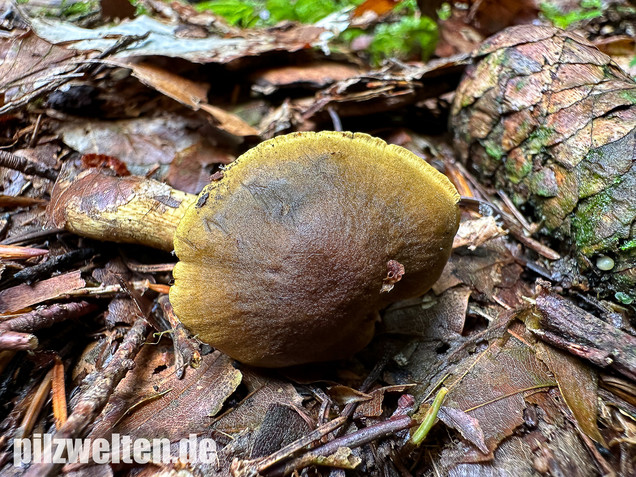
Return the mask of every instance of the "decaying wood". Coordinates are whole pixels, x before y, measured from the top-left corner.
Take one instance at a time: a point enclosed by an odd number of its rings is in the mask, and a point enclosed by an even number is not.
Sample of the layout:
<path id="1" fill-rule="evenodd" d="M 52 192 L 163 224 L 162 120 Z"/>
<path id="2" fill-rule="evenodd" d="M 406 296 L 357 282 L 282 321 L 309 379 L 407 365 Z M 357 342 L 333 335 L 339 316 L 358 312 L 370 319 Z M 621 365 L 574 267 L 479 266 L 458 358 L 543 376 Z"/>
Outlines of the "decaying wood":
<path id="1" fill-rule="evenodd" d="M 562 240 L 564 252 L 572 252 L 595 290 L 625 303 L 636 301 L 636 249 L 633 224 L 636 219 L 636 204 L 633 193 L 636 187 L 636 83 L 607 56 L 578 34 L 544 26 L 521 25 L 503 31 L 484 42 L 474 54 L 475 63 L 468 68 L 456 94 L 452 110 L 451 124 L 461 158 L 487 182 L 508 192 L 516 205 L 529 206 L 546 234 Z M 610 267 L 597 267 L 597 258 L 610 256 L 614 262 Z"/>
<path id="2" fill-rule="evenodd" d="M 572 302 L 553 293 L 544 290 L 536 299 L 536 308 L 538 312 L 538 324 L 541 328 L 533 330 L 540 338 L 560 348 L 590 360 L 600 367 L 612 367 L 631 380 L 636 380 L 636 337 L 624 332 L 576 306 Z"/>
<path id="3" fill-rule="evenodd" d="M 0 294 L 0 313 L 5 313 L 10 311 L 14 312 L 35 304 L 48 300 L 81 288 L 85 285 L 85 281 L 81 277 L 81 271 L 74 271 L 66 274 L 44 280 L 31 285 L 22 284 L 3 290 Z"/>

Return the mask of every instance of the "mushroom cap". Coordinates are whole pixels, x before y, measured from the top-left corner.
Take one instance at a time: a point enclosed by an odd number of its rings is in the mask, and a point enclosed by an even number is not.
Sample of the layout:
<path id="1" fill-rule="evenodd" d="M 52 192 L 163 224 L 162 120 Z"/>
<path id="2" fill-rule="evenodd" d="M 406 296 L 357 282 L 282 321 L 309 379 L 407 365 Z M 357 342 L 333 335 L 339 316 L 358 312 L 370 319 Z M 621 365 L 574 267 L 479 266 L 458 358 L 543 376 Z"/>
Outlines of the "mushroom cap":
<path id="1" fill-rule="evenodd" d="M 459 222 L 458 193 L 447 178 L 413 153 L 365 134 L 338 132 L 301 132 L 273 138 L 246 152 L 226 169 L 221 179 L 205 187 L 195 204 L 188 208 L 177 229 L 173 243 L 179 260 L 174 270 L 174 281 L 169 298 L 180 321 L 201 339 L 243 363 L 266 367 L 279 367 L 348 357 L 366 346 L 372 337 L 379 310 L 391 302 L 419 295 L 430 289 L 447 262 Z M 393 260 L 403 265 L 405 274 L 388 293 L 383 290 Z"/>

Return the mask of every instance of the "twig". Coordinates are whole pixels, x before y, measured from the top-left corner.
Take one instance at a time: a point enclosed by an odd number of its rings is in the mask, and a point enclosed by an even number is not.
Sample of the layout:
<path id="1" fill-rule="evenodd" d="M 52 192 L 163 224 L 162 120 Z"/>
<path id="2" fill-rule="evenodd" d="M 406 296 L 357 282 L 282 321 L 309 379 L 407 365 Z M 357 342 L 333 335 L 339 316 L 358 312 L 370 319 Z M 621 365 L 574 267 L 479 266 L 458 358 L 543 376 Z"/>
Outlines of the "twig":
<path id="1" fill-rule="evenodd" d="M 20 425 L 15 433 L 15 438 L 22 438 L 30 435 L 35 423 L 37 417 L 48 398 L 49 392 L 51 388 L 51 378 L 54 370 L 50 370 L 44 377 L 37 389 L 22 420 Z"/>
<path id="2" fill-rule="evenodd" d="M 582 356 L 592 360 L 597 364 L 605 363 L 632 380 L 636 380 L 636 338 L 590 314 L 564 298 L 544 290 L 536 299 L 536 310 L 531 319 L 537 322 L 528 327 L 540 338 L 545 340 L 558 347 Z M 558 335 L 564 339 L 551 339 Z"/>
<path id="3" fill-rule="evenodd" d="M 56 356 L 51 378 L 52 388 L 52 399 L 53 413 L 55 421 L 56 429 L 60 429 L 67 420 L 67 406 L 64 374 L 64 365 L 59 356 Z"/>
<path id="4" fill-rule="evenodd" d="M 96 252 L 92 249 L 86 248 L 84 249 L 74 250 L 58 256 L 52 257 L 41 263 L 24 269 L 16 273 L 12 278 L 25 282 L 29 284 L 41 278 L 42 276 L 47 275 L 55 271 L 64 271 L 76 262 L 92 256 Z"/>
<path id="5" fill-rule="evenodd" d="M 26 158 L 4 151 L 0 150 L 0 167 L 4 167 L 22 172 L 22 173 L 30 175 L 36 175 L 53 181 L 57 180 L 58 172 L 37 162 L 31 161 Z"/>
<path id="6" fill-rule="evenodd" d="M 346 423 L 347 417 L 341 416 L 315 429 L 308 434 L 284 447 L 278 451 L 262 459 L 244 460 L 240 460 L 236 459 L 232 462 L 231 469 L 233 475 L 247 476 L 252 475 L 258 475 L 283 460 L 288 458 L 294 453 L 318 440 Z"/>
<path id="7" fill-rule="evenodd" d="M 501 219 L 514 237 L 521 243 L 535 251 L 539 254 L 551 260 L 557 260 L 561 258 L 560 254 L 549 247 L 530 237 L 526 236 L 522 229 L 517 223 L 515 219 L 490 202 L 480 199 L 472 197 L 462 197 L 460 201 L 460 206 L 464 206 L 477 211 L 483 215 L 482 209 L 485 207 L 490 209 L 502 218 Z"/>
<path id="8" fill-rule="evenodd" d="M 191 366 L 196 369 L 199 365 L 201 360 L 201 355 L 198 342 L 194 339 L 190 337 L 190 334 L 176 316 L 170 303 L 168 297 L 164 295 L 158 301 L 173 330 L 172 336 L 175 355 L 175 368 L 176 376 L 181 380 L 184 376 L 186 367 Z"/>
<path id="9" fill-rule="evenodd" d="M 96 418 L 106 405 L 116 387 L 130 369 L 134 368 L 134 359 L 143 344 L 150 329 L 149 325 L 145 318 L 139 317 L 126 335 L 121 344 L 110 361 L 101 371 L 88 375 L 84 380 L 82 386 L 83 392 L 68 419 L 54 435 L 52 441 L 59 439 L 80 438 L 85 437 Z M 28 477 L 52 477 L 57 475 L 63 464 L 43 463 L 32 465 L 24 475 Z"/>
<path id="10" fill-rule="evenodd" d="M 66 230 L 62 228 L 56 228 L 50 229 L 40 230 L 19 235 L 14 236 L 3 240 L 0 244 L 5 245 L 11 245 L 21 243 L 36 241 L 49 236 L 64 232 L 66 232 Z"/>
<path id="11" fill-rule="evenodd" d="M 96 305 L 85 301 L 64 304 L 55 304 L 45 308 L 40 308 L 35 310 L 9 319 L 0 323 L 0 330 L 4 330 L 22 332 L 32 332 L 43 328 L 47 328 L 57 323 L 82 316 L 96 309 Z"/>
<path id="12" fill-rule="evenodd" d="M 0 330 L 0 350 L 31 350 L 36 349 L 39 343 L 37 337 L 31 334 L 5 330 Z"/>
<path id="13" fill-rule="evenodd" d="M 366 444 L 383 437 L 393 435 L 403 430 L 413 427 L 418 424 L 409 416 L 401 416 L 399 417 L 391 418 L 385 421 L 359 430 L 355 432 L 335 439 L 319 447 L 313 449 L 303 456 L 293 460 L 285 465 L 272 470 L 268 475 L 272 477 L 284 475 L 287 475 L 294 471 L 310 465 L 315 458 L 321 456 L 328 456 L 334 454 L 338 449 L 343 447 L 352 448 L 359 447 Z"/>
<path id="14" fill-rule="evenodd" d="M 332 121 L 334 130 L 337 131 L 342 131 L 342 124 L 339 116 L 335 110 L 332 106 L 328 106 L 327 109 L 329 115 Z"/>

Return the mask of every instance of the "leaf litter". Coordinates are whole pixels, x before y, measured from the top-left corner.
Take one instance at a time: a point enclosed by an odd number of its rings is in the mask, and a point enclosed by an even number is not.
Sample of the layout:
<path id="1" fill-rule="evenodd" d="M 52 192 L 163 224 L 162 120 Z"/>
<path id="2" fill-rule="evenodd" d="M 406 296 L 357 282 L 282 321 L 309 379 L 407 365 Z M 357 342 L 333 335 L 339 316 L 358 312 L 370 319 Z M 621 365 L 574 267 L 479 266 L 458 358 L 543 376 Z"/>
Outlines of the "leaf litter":
<path id="1" fill-rule="evenodd" d="M 526 475 L 576 468 L 576 475 L 631 474 L 633 466 L 635 348 L 629 303 L 581 298 L 587 291 L 582 281 L 559 282 L 557 272 L 568 269 L 567 259 L 553 270 L 540 236 L 522 238 L 538 229 L 516 199 L 501 202 L 503 195 L 456 165 L 440 118 L 448 118 L 452 96 L 474 50 L 486 37 L 516 22 L 527 23 L 541 15 L 535 2 L 477 2 L 467 11 L 451 6 L 450 17 L 439 21 L 438 58 L 425 62 L 421 56 L 374 66 L 363 48 L 341 42 L 339 35 L 352 25 L 373 36 L 374 26 L 394 19 L 394 2 L 366 2 L 356 10 L 344 9 L 313 24 L 290 23 L 244 30 L 209 12 L 197 12 L 188 5 L 164 5 L 151 16 L 87 27 L 64 19 L 39 17 L 29 9 L 10 10 L 24 22 L 3 22 L 0 43 L 0 118 L 7 126 L 1 140 L 5 150 L 24 160 L 4 162 L 0 182 L 6 201 L 2 230 L 4 245 L 13 247 L 2 257 L 0 301 L 0 357 L 3 435 L 15 436 L 31 425 L 50 426 L 60 411 L 27 398 L 37 388 L 46 391 L 53 352 L 72 370 L 63 389 L 52 392 L 71 396 L 68 419 L 54 433 L 68 437 L 107 436 L 115 432 L 138 436 L 165 436 L 174 443 L 191 432 L 219 443 L 218 462 L 192 469 L 208 475 L 244 475 L 256 468 L 268 476 L 311 466 L 318 475 L 330 475 L 328 468 L 347 468 L 350 475 L 381 475 L 381 467 L 421 475 L 434 469 L 448 475 L 507 473 Z M 431 293 L 386 308 L 372 344 L 352 360 L 287 372 L 250 369 L 206 348 L 184 373 L 177 372 L 175 354 L 190 346 L 166 336 L 172 327 L 153 304 L 170 280 L 171 255 L 78 238 L 59 229 L 43 232 L 45 206 L 60 165 L 88 154 L 114 158 L 134 175 L 149 175 L 194 194 L 238 155 L 262 139 L 293 130 L 334 128 L 340 121 L 343 127 L 394 138 L 451 175 L 464 194 L 494 207 L 465 210 L 451 260 Z M 589 67 L 562 56 L 564 78 L 547 105 L 555 115 L 550 125 L 560 134 L 579 131 L 567 144 L 574 151 L 592 133 L 576 121 L 584 114 L 606 115 L 629 88 L 608 83 L 606 89 L 616 92 L 604 102 L 586 102 L 589 90 L 576 95 L 579 79 L 609 65 L 600 53 L 592 55 Z M 409 447 L 407 429 L 415 427 L 441 384 L 449 390 L 424 453 Z M 517 112 L 543 99 L 533 85 L 543 77 L 531 72 L 522 83 L 508 85 L 505 107 Z M 505 35 L 481 47 L 477 56 L 543 42 L 551 34 L 539 26 L 522 37 Z M 42 272 L 32 283 L 18 283 L 20 272 L 84 248 L 100 252 L 68 262 L 70 268 Z M 475 135 L 488 134 L 500 112 L 488 107 L 489 89 L 477 83 L 470 93 L 481 102 L 474 119 Z M 517 147 L 530 117 L 515 113 L 504 117 L 505 147 Z M 33 351 L 17 351 L 8 331 L 38 338 Z M 110 465 L 66 468 L 70 475 L 89 472 L 113 475 Z M 594 38 L 610 54 L 618 49 L 618 37 Z M 594 131 L 605 138 L 614 134 L 611 120 Z M 494 81 L 503 68 L 493 60 L 487 69 Z M 448 145 L 425 151 L 430 139 Z M 543 185 L 549 189 L 552 175 L 546 169 Z M 591 22 L 579 30 L 599 33 Z M 536 277 L 551 278 L 552 289 Z M 55 470 L 33 467 L 29 473 Z"/>

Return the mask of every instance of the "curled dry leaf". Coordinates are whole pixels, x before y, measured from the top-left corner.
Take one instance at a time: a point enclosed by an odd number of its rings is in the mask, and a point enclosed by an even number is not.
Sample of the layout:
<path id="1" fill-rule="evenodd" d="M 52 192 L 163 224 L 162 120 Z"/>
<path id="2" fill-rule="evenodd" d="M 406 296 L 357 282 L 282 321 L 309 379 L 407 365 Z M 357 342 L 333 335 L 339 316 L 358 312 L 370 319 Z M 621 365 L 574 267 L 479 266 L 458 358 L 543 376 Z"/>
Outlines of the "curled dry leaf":
<path id="1" fill-rule="evenodd" d="M 494 217 L 490 216 L 486 216 L 476 219 L 461 222 L 457 233 L 453 242 L 453 248 L 468 246 L 469 250 L 473 250 L 489 240 L 498 237 L 506 235 L 508 232 L 500 227 Z"/>

